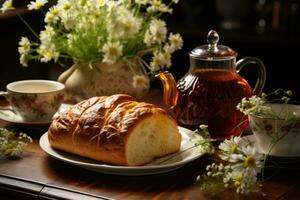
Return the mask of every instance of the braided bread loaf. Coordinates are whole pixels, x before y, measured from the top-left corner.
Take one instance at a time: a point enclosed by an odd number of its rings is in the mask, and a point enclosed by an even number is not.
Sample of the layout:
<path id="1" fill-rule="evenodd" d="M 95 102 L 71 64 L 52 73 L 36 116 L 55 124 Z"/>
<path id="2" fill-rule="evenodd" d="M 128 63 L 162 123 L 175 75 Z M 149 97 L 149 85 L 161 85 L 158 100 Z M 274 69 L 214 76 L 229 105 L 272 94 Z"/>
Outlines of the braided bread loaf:
<path id="1" fill-rule="evenodd" d="M 131 166 L 142 165 L 152 161 L 156 157 L 160 157 L 180 150 L 181 136 L 179 133 L 176 121 L 172 118 L 162 109 L 152 104 L 135 101 L 133 97 L 126 95 L 114 95 L 107 97 L 94 97 L 83 101 L 69 108 L 54 119 L 48 130 L 48 138 L 52 147 L 68 152 L 100 161 L 111 164 L 120 165 L 129 165 Z"/>

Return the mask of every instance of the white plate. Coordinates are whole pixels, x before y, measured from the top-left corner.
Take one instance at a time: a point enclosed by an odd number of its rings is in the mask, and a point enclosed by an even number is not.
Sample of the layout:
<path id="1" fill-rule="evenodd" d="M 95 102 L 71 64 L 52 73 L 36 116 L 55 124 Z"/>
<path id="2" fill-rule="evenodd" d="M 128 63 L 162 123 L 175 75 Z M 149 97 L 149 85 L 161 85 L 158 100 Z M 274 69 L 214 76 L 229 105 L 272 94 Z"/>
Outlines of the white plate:
<path id="1" fill-rule="evenodd" d="M 0 119 L 4 121 L 16 124 L 29 125 L 44 125 L 49 124 L 53 121 L 52 120 L 42 121 L 26 121 L 20 116 L 14 113 L 13 111 L 9 110 L 0 110 Z M 60 112 L 61 112 L 70 106 L 70 104 L 61 104 L 61 105 L 58 112 L 54 115 L 56 115 Z"/>
<path id="2" fill-rule="evenodd" d="M 245 142 L 249 142 L 254 144 L 254 146 L 256 146 L 258 150 L 259 151 L 259 149 L 257 145 L 256 144 L 255 138 L 254 135 L 250 135 L 242 137 Z M 300 158 L 300 154 L 286 155 L 281 154 L 280 156 L 278 155 L 271 155 L 270 153 L 270 156 L 278 158 Z M 263 154 L 263 152 L 260 152 L 261 153 Z"/>
<path id="3" fill-rule="evenodd" d="M 108 174 L 125 175 L 142 175 L 157 174 L 166 172 L 174 170 L 179 168 L 203 155 L 203 153 L 199 152 L 194 146 L 190 139 L 192 131 L 181 127 L 178 128 L 182 136 L 181 148 L 179 152 L 157 159 L 153 162 L 143 166 L 118 166 L 114 165 L 104 164 L 100 162 L 89 159 L 54 149 L 50 145 L 48 139 L 48 133 L 46 132 L 40 139 L 40 145 L 43 150 L 48 154 L 53 157 L 59 160 L 79 166 L 89 170 Z"/>

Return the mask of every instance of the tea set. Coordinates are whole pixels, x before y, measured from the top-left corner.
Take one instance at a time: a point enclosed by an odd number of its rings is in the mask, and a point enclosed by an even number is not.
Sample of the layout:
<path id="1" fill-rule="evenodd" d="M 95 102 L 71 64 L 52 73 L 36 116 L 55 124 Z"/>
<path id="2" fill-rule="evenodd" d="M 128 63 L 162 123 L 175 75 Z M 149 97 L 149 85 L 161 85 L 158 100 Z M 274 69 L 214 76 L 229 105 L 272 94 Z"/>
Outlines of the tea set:
<path id="1" fill-rule="evenodd" d="M 219 36 L 217 32 L 212 30 L 207 35 L 207 44 L 199 46 L 189 52 L 190 66 L 189 70 L 177 83 L 171 73 L 164 71 L 156 75 L 162 82 L 163 86 L 163 99 L 165 104 L 173 111 L 173 115 L 179 125 L 193 130 L 199 127 L 200 124 L 206 124 L 213 139 L 222 140 L 241 135 L 248 126 L 249 122 L 246 116 L 236 109 L 236 105 L 245 97 L 250 97 L 255 94 L 259 95 L 262 91 L 264 87 L 266 79 L 266 70 L 264 64 L 260 59 L 253 57 L 246 57 L 236 61 L 237 56 L 237 52 L 226 46 L 218 44 L 219 40 Z M 63 96 L 64 84 L 56 81 L 44 80 L 25 80 L 9 83 L 7 86 L 7 91 L 1 91 L 0 96 L 4 96 L 9 102 L 10 106 L 0 108 L 0 119 L 17 124 L 47 124 L 51 123 L 53 116 L 62 110 L 69 106 L 63 103 Z M 256 83 L 253 90 L 248 83 L 239 73 L 247 64 L 254 64 L 257 68 L 258 75 Z M 257 144 L 259 151 L 266 153 L 266 145 L 271 142 L 256 130 L 252 130 L 255 134 L 251 136 Z M 286 156 L 290 151 L 285 149 L 281 152 L 276 150 L 273 156 Z M 300 156 L 300 147 L 290 152 L 292 155 Z M 285 144 L 279 143 L 283 146 L 289 145 L 293 138 L 288 138 Z M 253 129 L 254 119 L 250 117 L 250 128 Z M 297 130 L 298 135 L 300 132 L 300 124 Z M 300 137 L 294 136 L 298 142 Z"/>

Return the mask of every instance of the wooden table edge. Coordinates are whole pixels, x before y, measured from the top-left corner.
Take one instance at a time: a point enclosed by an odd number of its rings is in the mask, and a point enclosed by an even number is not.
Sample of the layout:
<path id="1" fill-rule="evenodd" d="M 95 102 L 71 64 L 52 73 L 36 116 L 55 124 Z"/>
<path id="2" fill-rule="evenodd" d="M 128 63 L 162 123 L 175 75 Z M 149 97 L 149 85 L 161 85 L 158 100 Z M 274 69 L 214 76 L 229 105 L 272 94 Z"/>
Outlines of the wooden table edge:
<path id="1" fill-rule="evenodd" d="M 17 177 L 0 174 L 0 190 L 6 191 L 6 192 L 18 194 L 18 196 L 23 196 L 27 198 L 31 197 L 41 199 L 66 199 L 83 200 L 81 199 L 90 200 L 109 200 L 109 198 L 104 197 L 89 193 L 82 192 L 63 187 L 56 186 L 49 184 L 30 180 Z"/>

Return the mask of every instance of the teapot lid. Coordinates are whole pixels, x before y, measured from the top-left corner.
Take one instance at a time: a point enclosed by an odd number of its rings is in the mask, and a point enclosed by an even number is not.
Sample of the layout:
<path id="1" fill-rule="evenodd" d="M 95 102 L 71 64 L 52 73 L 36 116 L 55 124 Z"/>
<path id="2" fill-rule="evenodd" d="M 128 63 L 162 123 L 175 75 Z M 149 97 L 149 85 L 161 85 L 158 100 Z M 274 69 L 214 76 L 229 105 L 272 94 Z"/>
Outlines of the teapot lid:
<path id="1" fill-rule="evenodd" d="M 226 46 L 222 45 L 218 45 L 219 40 L 219 36 L 217 32 L 213 30 L 210 30 L 207 36 L 207 40 L 208 44 L 199 46 L 194 49 L 189 53 L 190 57 L 197 59 L 206 60 L 225 60 L 232 59 L 237 57 L 237 52 Z"/>

